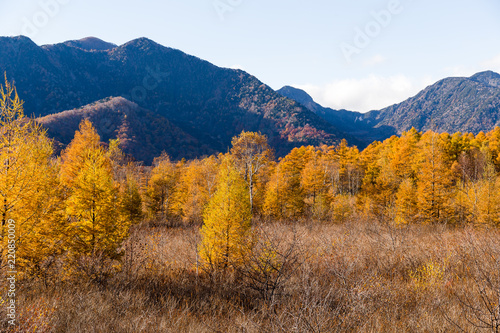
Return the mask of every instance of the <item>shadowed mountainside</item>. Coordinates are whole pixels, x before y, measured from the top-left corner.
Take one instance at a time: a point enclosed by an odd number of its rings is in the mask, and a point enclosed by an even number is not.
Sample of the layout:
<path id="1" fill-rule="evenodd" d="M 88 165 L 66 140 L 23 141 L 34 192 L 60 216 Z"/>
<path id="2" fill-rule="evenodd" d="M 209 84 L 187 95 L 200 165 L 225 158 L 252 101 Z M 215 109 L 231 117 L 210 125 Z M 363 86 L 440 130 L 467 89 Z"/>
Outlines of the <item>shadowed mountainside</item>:
<path id="1" fill-rule="evenodd" d="M 143 109 L 136 104 L 120 97 L 102 100 L 80 108 L 46 116 L 37 119 L 47 130 L 49 136 L 59 142 L 64 146 L 69 144 L 83 119 L 89 119 L 94 125 L 103 142 L 107 142 L 111 139 L 120 139 L 122 151 L 138 160 L 143 161 L 147 164 L 151 164 L 154 157 L 159 156 L 164 151 L 174 158 L 179 159 L 183 157 L 192 158 L 198 156 L 212 154 L 216 152 L 207 145 L 202 145 L 193 137 L 185 133 L 166 119 L 148 110 Z"/>

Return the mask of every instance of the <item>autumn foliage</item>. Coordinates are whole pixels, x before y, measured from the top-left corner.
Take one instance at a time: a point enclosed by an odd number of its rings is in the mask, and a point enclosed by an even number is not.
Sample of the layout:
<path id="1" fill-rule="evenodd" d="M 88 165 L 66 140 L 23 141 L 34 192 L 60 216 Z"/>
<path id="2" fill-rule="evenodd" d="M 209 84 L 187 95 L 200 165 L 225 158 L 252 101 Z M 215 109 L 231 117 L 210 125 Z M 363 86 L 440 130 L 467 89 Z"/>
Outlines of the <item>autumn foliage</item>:
<path id="1" fill-rule="evenodd" d="M 361 318 L 375 315 L 393 317 L 363 298 L 366 293 L 390 302 L 401 302 L 405 311 L 417 304 L 427 306 L 416 294 L 430 295 L 436 289 L 441 295 L 456 294 L 462 304 L 479 307 L 476 299 L 493 300 L 482 313 L 472 313 L 477 318 L 497 310 L 496 285 L 479 285 L 485 276 L 477 262 L 468 257 L 479 245 L 468 230 L 497 230 L 500 224 L 500 127 L 484 134 L 423 132 L 413 129 L 381 142 L 374 142 L 362 151 L 343 140 L 336 145 L 307 146 L 297 147 L 277 159 L 262 133 L 243 132 L 232 140 L 232 146 L 227 153 L 190 160 L 172 160 L 165 152 L 149 166 L 132 160 L 121 151 L 119 141 L 104 143 L 91 122 L 84 118 L 72 141 L 58 157 L 54 155 L 53 144 L 39 124 L 24 116 L 22 104 L 13 86 L 7 80 L 0 92 L 0 268 L 5 271 L 8 251 L 7 220 L 16 221 L 16 263 L 21 281 L 34 279 L 48 285 L 50 279 L 63 283 L 77 283 L 82 280 L 103 288 L 111 281 L 120 285 L 122 291 L 144 284 L 148 286 L 148 301 L 163 308 L 166 297 L 161 288 L 171 288 L 169 297 L 191 300 L 183 311 L 203 313 L 203 302 L 189 297 L 218 297 L 228 303 L 253 311 L 260 305 L 258 315 L 273 313 L 275 317 L 263 316 L 262 322 L 269 327 L 312 327 L 315 315 L 324 319 L 323 325 L 315 321 L 317 330 L 344 326 L 346 332 L 363 327 Z M 434 243 L 426 243 L 418 230 L 435 230 L 452 252 L 432 249 L 439 254 L 418 252 L 418 259 L 408 257 L 406 232 L 412 232 L 413 241 L 431 248 Z M 414 297 L 412 305 L 390 298 L 392 281 Z M 24 310 L 41 318 L 49 317 L 57 308 L 42 301 L 43 309 Z M 453 274 L 447 258 L 452 258 L 457 265 L 468 259 L 472 264 Z M 453 289 L 455 283 L 475 291 L 474 298 Z M 488 327 L 500 327 L 500 314 L 495 314 Z M 493 273 L 495 264 L 489 261 L 496 253 L 482 259 Z M 459 236 L 446 234 L 449 226 L 461 230 Z M 465 251 L 454 238 L 476 247 Z M 214 284 L 214 276 L 222 277 L 226 284 Z M 30 318 L 25 325 L 47 327 L 47 323 L 33 324 Z M 297 302 L 287 309 L 286 296 Z M 171 245 L 171 239 L 179 239 L 182 246 Z M 347 257 L 360 261 L 349 267 Z M 307 312 L 291 316 L 296 309 Z M 350 228 L 356 228 L 357 235 L 352 237 Z M 313 308 L 321 309 L 322 313 L 310 312 Z M 184 306 L 178 301 L 175 312 Z M 380 255 L 376 262 L 373 252 Z M 307 317 L 307 325 L 300 321 Z"/>
<path id="2" fill-rule="evenodd" d="M 199 246 L 200 259 L 203 265 L 211 271 L 224 271 L 245 265 L 248 254 L 251 249 L 251 206 L 247 186 L 244 180 L 237 171 L 234 162 L 231 158 L 227 157 L 221 162 L 218 178 L 218 183 L 217 190 L 209 202 L 204 212 L 203 225 L 201 229 L 202 240 Z"/>

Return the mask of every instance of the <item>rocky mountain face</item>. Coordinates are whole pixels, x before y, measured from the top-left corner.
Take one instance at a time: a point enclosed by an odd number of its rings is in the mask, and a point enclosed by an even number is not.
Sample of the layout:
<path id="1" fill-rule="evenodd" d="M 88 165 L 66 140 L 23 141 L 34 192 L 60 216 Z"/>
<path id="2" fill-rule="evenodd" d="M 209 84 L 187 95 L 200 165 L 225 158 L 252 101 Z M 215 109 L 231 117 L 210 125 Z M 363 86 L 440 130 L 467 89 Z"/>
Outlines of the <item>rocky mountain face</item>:
<path id="1" fill-rule="evenodd" d="M 208 155 L 216 152 L 208 146 L 203 144 L 174 125 L 167 119 L 141 107 L 134 103 L 122 97 L 115 97 L 105 99 L 79 108 L 41 117 L 36 119 L 40 123 L 47 129 L 48 136 L 54 139 L 64 147 L 70 143 L 79 127 L 80 122 L 84 119 L 90 119 L 104 143 L 112 139 L 119 139 L 121 147 L 124 153 L 148 164 L 152 163 L 154 157 L 160 156 L 163 151 L 168 152 L 173 159 L 192 158 L 203 155 Z"/>
<path id="2" fill-rule="evenodd" d="M 381 140 L 414 127 L 421 130 L 476 132 L 487 131 L 500 124 L 500 75 L 493 72 L 483 72 L 468 78 L 448 78 L 428 87 L 415 96 L 403 102 L 378 111 L 364 113 L 326 108 L 317 103 L 304 91 L 290 87 L 285 87 L 276 92 L 253 76 L 243 71 L 218 67 L 208 62 L 175 49 L 165 47 L 145 38 L 140 38 L 119 46 L 92 37 L 51 45 L 38 46 L 27 37 L 0 37 L 0 71 L 5 72 L 9 80 L 14 80 L 20 96 L 25 102 L 25 114 L 39 118 L 48 129 L 48 133 L 63 144 L 69 142 L 80 120 L 86 117 L 92 118 L 104 141 L 118 136 L 123 142 L 126 152 L 141 160 L 149 162 L 164 150 L 175 158 L 190 158 L 227 150 L 232 137 L 244 130 L 261 132 L 267 135 L 278 156 L 286 154 L 295 146 L 311 144 L 334 144 L 345 138 L 349 143 L 363 148 L 374 140 Z"/>
<path id="3" fill-rule="evenodd" d="M 372 142 L 376 140 L 383 140 L 397 133 L 394 128 L 387 126 L 378 126 L 376 118 L 379 112 L 375 111 L 368 113 L 363 113 L 345 110 L 336 110 L 324 107 L 314 101 L 312 97 L 302 90 L 288 86 L 286 86 L 277 91 L 282 95 L 294 100 L 303 105 L 316 114 L 350 136 L 356 137 L 360 143 L 360 148 L 364 148 Z"/>
<path id="4" fill-rule="evenodd" d="M 226 151 L 232 137 L 239 134 L 242 130 L 259 131 L 267 135 L 278 155 L 286 154 L 291 147 L 305 144 L 334 143 L 346 136 L 354 145 L 358 143 L 357 139 L 344 133 L 300 104 L 280 95 L 254 77 L 243 71 L 217 67 L 208 62 L 174 49 L 165 47 L 145 38 L 136 39 L 119 47 L 93 38 L 52 45 L 38 46 L 26 37 L 0 38 L 0 71 L 5 71 L 9 79 L 14 80 L 20 96 L 25 102 L 25 113 L 29 115 L 44 116 L 78 108 L 112 96 L 120 96 L 157 115 L 168 119 L 171 124 L 196 140 L 195 150 L 200 153 L 205 151 L 204 145 L 215 151 Z"/>
<path id="5" fill-rule="evenodd" d="M 394 134 L 399 134 L 414 127 L 420 131 L 432 130 L 440 132 L 471 132 L 490 131 L 496 126 L 500 126 L 500 75 L 490 71 L 475 74 L 470 77 L 454 77 L 444 79 L 426 88 L 413 97 L 401 103 L 379 110 L 363 113 L 325 108 L 314 102 L 312 98 L 303 91 L 290 87 L 285 87 L 278 91 L 283 95 L 295 100 L 338 128 L 366 143 L 375 140 L 382 140 Z"/>
<path id="6" fill-rule="evenodd" d="M 413 128 L 424 131 L 430 129 L 441 132 L 470 132 L 477 133 L 481 131 L 488 131 L 500 125 L 500 75 L 493 72 L 482 72 L 468 78 L 456 77 L 444 79 L 426 88 L 415 96 L 403 102 L 381 110 L 375 117 L 378 126 L 388 126 L 394 128 L 398 133 Z"/>

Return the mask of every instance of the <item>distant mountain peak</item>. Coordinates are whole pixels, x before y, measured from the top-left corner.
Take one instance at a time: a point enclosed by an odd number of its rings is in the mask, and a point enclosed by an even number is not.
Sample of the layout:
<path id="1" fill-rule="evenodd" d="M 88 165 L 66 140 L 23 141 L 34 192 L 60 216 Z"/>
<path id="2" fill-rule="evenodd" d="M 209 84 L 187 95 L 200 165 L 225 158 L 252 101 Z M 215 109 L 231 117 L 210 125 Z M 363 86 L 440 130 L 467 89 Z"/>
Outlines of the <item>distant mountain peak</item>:
<path id="1" fill-rule="evenodd" d="M 140 37 L 132 40 L 124 44 L 123 47 L 131 46 L 143 48 L 146 47 L 163 47 L 163 46 L 148 38 L 144 37 Z"/>
<path id="2" fill-rule="evenodd" d="M 284 86 L 284 87 L 277 91 L 279 93 L 283 95 L 292 95 L 292 94 L 298 99 L 294 99 L 300 102 L 301 101 L 309 103 L 310 102 L 314 102 L 313 98 L 305 91 L 291 86 Z"/>
<path id="3" fill-rule="evenodd" d="M 477 133 L 481 131 L 489 131 L 500 124 L 500 75 L 491 71 L 485 71 L 469 77 L 452 77 L 441 80 L 434 84 L 427 87 L 416 95 L 401 103 L 380 110 L 378 126 L 391 126 L 399 133 L 408 130 L 412 127 L 425 131 L 430 129 L 440 132 L 468 132 Z"/>
<path id="4" fill-rule="evenodd" d="M 301 104 L 311 111 L 316 113 L 322 107 L 315 102 L 311 96 L 305 91 L 291 86 L 285 86 L 276 92 L 281 95 L 288 98 L 292 99 Z"/>
<path id="5" fill-rule="evenodd" d="M 104 51 L 112 49 L 117 47 L 117 45 L 112 43 L 107 42 L 95 37 L 87 37 L 77 40 L 72 40 L 62 43 L 67 46 L 79 48 L 88 51 Z"/>
<path id="6" fill-rule="evenodd" d="M 37 48 L 38 50 L 38 45 L 34 43 L 31 39 L 25 36 L 21 35 L 17 36 L 11 37 L 0 37 L 0 46 L 5 46 L 9 45 L 14 46 L 21 47 L 21 46 L 25 48 L 28 47 L 32 48 Z"/>
<path id="7" fill-rule="evenodd" d="M 478 73 L 470 77 L 471 80 L 485 84 L 489 86 L 498 87 L 500 88 L 500 74 L 497 73 L 492 71 L 484 71 L 479 73 Z"/>

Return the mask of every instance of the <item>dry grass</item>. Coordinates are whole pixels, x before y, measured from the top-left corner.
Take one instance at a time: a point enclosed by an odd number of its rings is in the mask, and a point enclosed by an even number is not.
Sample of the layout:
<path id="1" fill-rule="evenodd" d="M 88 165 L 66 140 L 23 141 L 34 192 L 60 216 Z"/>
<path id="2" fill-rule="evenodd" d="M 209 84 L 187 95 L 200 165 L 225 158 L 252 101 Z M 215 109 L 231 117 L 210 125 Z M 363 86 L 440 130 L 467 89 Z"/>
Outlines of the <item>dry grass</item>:
<path id="1" fill-rule="evenodd" d="M 360 221 L 334 225 L 308 221 L 290 224 L 257 222 L 255 228 L 262 246 L 270 246 L 282 256 L 273 257 L 283 269 L 280 273 L 267 270 L 259 272 L 246 269 L 224 276 L 208 276 L 196 266 L 196 247 L 199 240 L 197 227 L 172 228 L 143 225 L 136 228 L 127 244 L 122 271 L 103 286 L 77 281 L 54 281 L 45 285 L 40 281 L 24 281 L 17 291 L 21 326 L 18 332 L 345 332 L 453 332 L 463 330 L 467 332 L 500 332 L 498 307 L 500 282 L 500 231 L 493 229 L 456 228 L 443 226 L 407 226 L 398 228 L 376 223 Z M 262 285 L 262 279 L 271 280 L 279 276 L 272 293 Z"/>

